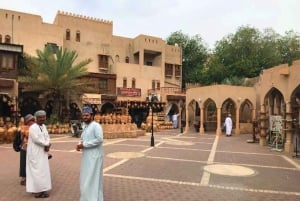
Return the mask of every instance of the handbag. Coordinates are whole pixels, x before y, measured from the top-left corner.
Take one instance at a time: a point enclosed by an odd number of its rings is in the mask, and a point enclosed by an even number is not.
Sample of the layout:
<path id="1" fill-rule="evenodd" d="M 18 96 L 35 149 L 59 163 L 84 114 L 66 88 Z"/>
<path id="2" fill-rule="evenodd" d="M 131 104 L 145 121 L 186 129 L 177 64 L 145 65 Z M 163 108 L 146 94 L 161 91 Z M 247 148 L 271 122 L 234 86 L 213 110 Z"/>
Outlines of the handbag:
<path id="1" fill-rule="evenodd" d="M 16 132 L 15 133 L 13 143 L 13 148 L 15 152 L 20 152 L 21 148 L 22 141 L 21 137 L 21 133 L 22 132 L 18 131 Z"/>
<path id="2" fill-rule="evenodd" d="M 221 130 L 223 131 L 221 132 L 225 132 L 226 130 L 226 125 L 223 125 Z"/>

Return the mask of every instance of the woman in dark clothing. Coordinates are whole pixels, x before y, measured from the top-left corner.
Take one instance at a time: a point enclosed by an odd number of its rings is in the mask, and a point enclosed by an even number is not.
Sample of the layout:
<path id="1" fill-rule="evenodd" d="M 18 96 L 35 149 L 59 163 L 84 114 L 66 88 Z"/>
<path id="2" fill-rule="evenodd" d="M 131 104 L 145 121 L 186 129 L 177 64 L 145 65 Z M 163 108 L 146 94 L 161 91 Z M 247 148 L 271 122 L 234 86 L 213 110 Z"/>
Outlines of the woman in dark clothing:
<path id="1" fill-rule="evenodd" d="M 26 115 L 24 119 L 24 124 L 26 125 L 21 126 L 21 135 L 22 141 L 20 153 L 20 165 L 19 176 L 21 177 L 21 181 L 20 184 L 22 185 L 26 185 L 26 153 L 28 137 L 29 132 L 29 128 L 35 121 L 35 119 L 33 115 L 29 114 L 27 115 Z"/>

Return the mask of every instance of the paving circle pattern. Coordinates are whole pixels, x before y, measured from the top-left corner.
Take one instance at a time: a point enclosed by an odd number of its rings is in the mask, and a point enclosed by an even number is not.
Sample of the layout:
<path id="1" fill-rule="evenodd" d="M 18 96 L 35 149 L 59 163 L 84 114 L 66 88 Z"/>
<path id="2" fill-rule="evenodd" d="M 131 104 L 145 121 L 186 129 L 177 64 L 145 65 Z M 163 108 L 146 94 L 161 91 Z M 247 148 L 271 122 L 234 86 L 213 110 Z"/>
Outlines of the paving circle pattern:
<path id="1" fill-rule="evenodd" d="M 107 155 L 108 157 L 121 159 L 125 159 L 136 158 L 143 157 L 144 155 L 143 153 L 137 152 L 113 152 L 115 153 L 111 153 Z"/>
<path id="2" fill-rule="evenodd" d="M 256 174 L 256 173 L 253 169 L 241 166 L 235 165 L 234 165 L 215 164 L 211 165 L 208 165 L 204 167 L 204 170 L 211 173 L 216 174 L 228 176 L 252 176 Z"/>

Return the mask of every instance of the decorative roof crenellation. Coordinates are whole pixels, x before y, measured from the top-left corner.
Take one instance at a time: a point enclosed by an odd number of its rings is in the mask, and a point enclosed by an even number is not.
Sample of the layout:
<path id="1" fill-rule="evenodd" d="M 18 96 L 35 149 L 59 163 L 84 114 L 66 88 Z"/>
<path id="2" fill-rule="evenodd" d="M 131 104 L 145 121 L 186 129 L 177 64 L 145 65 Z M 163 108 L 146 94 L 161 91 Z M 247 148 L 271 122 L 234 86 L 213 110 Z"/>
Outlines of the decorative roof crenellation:
<path id="1" fill-rule="evenodd" d="M 89 16 L 82 15 L 74 13 L 62 11 L 58 10 L 57 14 L 59 14 L 67 16 L 75 17 L 88 20 L 91 20 L 103 23 L 112 24 L 113 22 L 109 20 L 101 19 Z"/>

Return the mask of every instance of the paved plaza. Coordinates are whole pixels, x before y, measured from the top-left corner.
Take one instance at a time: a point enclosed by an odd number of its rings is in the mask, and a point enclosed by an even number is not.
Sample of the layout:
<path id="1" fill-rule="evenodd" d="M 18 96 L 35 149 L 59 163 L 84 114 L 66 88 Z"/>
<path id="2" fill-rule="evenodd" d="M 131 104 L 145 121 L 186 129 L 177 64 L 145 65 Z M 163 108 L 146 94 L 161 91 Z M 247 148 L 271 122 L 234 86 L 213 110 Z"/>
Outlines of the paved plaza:
<path id="1" fill-rule="evenodd" d="M 251 139 L 252 135 L 243 135 L 228 137 L 223 136 L 217 137 L 213 134 L 200 135 L 194 132 L 182 134 L 178 129 L 155 132 L 155 147 L 150 147 L 150 134 L 138 138 L 105 140 L 104 145 L 105 154 L 104 163 L 104 201 L 223 201 L 300 201 L 300 159 L 284 153 L 274 150 L 267 146 L 263 147 L 255 143 L 247 143 L 247 139 Z M 81 154 L 74 149 L 79 139 L 66 135 L 51 135 L 52 147 L 51 152 L 53 157 L 50 161 L 53 188 L 50 193 L 50 197 L 45 199 L 50 201 L 74 201 L 79 200 L 79 174 Z M 25 192 L 25 187 L 18 184 L 20 180 L 18 176 L 19 162 L 19 153 L 14 152 L 11 144 L 2 144 L 0 148 L 0 201 L 20 201 L 37 200 L 30 194 Z"/>

